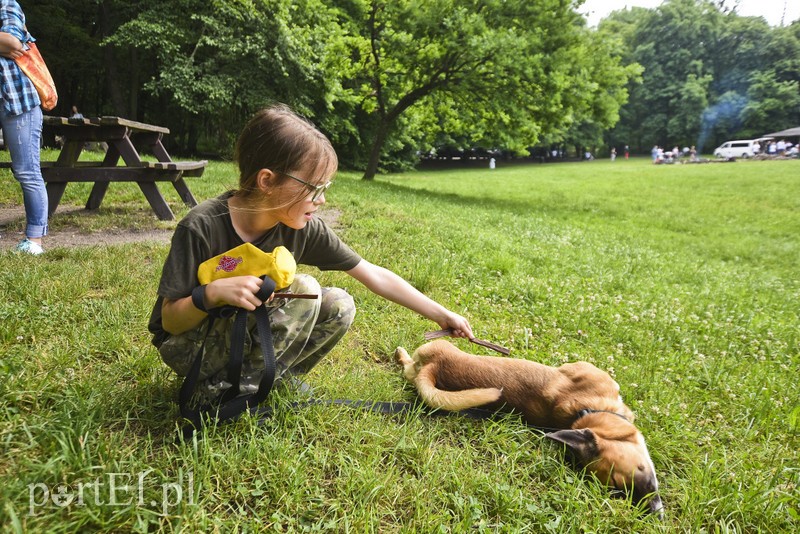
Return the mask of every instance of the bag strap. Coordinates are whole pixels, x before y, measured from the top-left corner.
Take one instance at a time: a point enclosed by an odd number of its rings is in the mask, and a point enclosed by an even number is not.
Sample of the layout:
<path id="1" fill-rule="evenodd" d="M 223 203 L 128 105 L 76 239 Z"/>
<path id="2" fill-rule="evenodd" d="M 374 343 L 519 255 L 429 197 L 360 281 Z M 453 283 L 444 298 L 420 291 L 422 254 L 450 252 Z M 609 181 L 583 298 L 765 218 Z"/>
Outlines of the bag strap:
<path id="1" fill-rule="evenodd" d="M 263 303 L 254 310 L 264 366 L 264 370 L 257 392 L 245 395 L 239 395 L 244 353 L 244 340 L 246 335 L 248 311 L 242 308 L 227 306 L 207 310 L 209 315 L 208 324 L 202 343 L 181 386 L 179 394 L 179 406 L 181 415 L 190 422 L 182 428 L 183 438 L 187 439 L 202 429 L 205 416 L 217 423 L 234 420 L 245 411 L 254 409 L 266 399 L 273 386 L 276 370 L 276 361 L 269 317 L 270 312 L 264 303 L 275 291 L 275 283 L 269 276 L 264 276 L 262 286 L 255 295 Z M 230 355 L 227 367 L 228 377 L 232 384 L 222 397 L 219 404 L 191 407 L 190 402 L 198 383 L 206 341 L 217 318 L 228 318 L 235 315 L 231 334 Z"/>
<path id="2" fill-rule="evenodd" d="M 179 392 L 179 408 L 182 417 L 190 421 L 193 427 L 199 428 L 201 424 L 200 408 L 190 408 L 190 402 L 198 380 L 202 364 L 202 358 L 207 338 L 213 327 L 216 318 L 210 315 L 208 322 L 206 333 L 203 338 L 203 341 L 195 356 L 191 367 L 184 379 Z M 188 425 L 183 430 L 185 436 Z"/>

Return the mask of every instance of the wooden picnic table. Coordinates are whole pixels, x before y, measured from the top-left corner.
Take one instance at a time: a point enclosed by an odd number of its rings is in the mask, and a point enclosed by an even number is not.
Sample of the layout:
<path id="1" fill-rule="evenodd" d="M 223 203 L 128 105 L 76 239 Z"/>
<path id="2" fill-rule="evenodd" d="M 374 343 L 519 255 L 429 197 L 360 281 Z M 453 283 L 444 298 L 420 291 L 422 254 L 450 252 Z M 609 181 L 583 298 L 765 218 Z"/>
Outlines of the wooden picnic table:
<path id="1" fill-rule="evenodd" d="M 54 135 L 62 137 L 63 145 L 56 162 L 41 162 L 42 174 L 47 186 L 50 214 L 55 212 L 67 185 L 72 182 L 95 182 L 86 205 L 86 209 L 98 209 L 111 182 L 136 182 L 160 220 L 174 220 L 174 215 L 158 188 L 155 182 L 170 182 L 186 205 L 192 207 L 198 204 L 184 178 L 202 176 L 208 161 L 173 161 L 162 143 L 163 136 L 170 133 L 167 128 L 110 116 L 91 118 L 70 118 L 45 115 L 43 123 Z M 103 161 L 78 161 L 82 151 L 89 142 L 105 143 L 107 147 Z M 149 153 L 156 157 L 157 162 L 142 160 L 141 153 Z"/>

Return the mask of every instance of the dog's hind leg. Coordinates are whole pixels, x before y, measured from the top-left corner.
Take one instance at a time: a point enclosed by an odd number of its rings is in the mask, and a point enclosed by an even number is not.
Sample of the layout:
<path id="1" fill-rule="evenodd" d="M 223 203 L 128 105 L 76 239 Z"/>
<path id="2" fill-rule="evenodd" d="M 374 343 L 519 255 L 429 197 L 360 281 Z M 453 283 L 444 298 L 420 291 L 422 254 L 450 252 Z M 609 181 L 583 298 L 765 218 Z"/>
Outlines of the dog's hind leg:
<path id="1" fill-rule="evenodd" d="M 403 367 L 403 375 L 409 382 L 413 383 L 417 373 L 416 365 L 407 352 L 403 347 L 397 347 L 395 354 L 396 359 Z"/>

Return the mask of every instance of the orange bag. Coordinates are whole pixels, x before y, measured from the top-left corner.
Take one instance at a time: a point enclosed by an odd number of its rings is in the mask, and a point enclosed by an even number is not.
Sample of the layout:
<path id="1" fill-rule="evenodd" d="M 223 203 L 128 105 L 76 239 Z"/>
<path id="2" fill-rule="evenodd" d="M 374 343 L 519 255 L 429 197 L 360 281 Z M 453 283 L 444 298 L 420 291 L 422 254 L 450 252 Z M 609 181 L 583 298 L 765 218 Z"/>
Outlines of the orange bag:
<path id="1" fill-rule="evenodd" d="M 19 58 L 15 60 L 20 69 L 27 75 L 34 85 L 40 97 L 42 110 L 50 111 L 57 105 L 58 97 L 55 85 L 52 77 L 35 43 L 33 42 L 24 43 L 29 50 Z"/>

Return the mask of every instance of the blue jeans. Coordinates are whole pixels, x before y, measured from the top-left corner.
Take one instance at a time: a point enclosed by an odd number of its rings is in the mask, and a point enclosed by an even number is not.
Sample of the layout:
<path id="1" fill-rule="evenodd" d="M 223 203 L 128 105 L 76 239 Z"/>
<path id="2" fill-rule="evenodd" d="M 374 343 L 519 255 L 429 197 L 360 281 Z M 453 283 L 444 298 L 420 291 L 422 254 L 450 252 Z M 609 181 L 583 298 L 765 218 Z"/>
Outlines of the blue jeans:
<path id="1" fill-rule="evenodd" d="M 40 166 L 40 147 L 42 131 L 42 110 L 38 106 L 22 114 L 13 116 L 6 113 L 0 102 L 0 124 L 3 130 L 5 144 L 10 154 L 12 165 L 12 172 L 15 178 L 21 185 L 26 216 L 26 226 L 25 233 L 27 238 L 41 238 L 47 234 L 48 214 L 48 197 Z"/>

